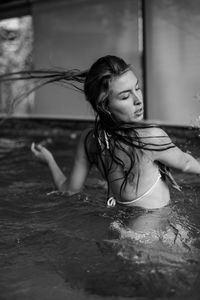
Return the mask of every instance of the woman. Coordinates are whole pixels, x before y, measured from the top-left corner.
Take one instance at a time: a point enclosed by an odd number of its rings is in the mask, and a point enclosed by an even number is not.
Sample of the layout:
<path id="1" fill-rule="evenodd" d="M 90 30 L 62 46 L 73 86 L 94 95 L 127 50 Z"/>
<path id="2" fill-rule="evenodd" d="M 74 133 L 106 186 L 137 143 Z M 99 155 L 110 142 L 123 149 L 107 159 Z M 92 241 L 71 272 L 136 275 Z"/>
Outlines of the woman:
<path id="1" fill-rule="evenodd" d="M 80 192 L 83 186 L 92 165 L 95 164 L 108 184 L 108 206 L 113 206 L 117 203 L 121 205 L 134 206 L 138 206 L 145 209 L 155 209 L 164 207 L 168 205 L 170 201 L 170 196 L 167 179 L 175 186 L 178 187 L 169 172 L 168 167 L 177 169 L 181 171 L 189 173 L 200 174 L 200 163 L 190 155 L 182 151 L 174 145 L 168 135 L 161 129 L 157 127 L 138 123 L 142 121 L 144 112 L 143 107 L 143 99 L 141 90 L 139 86 L 138 81 L 130 65 L 126 64 L 121 58 L 114 56 L 106 56 L 97 60 L 87 72 L 81 72 L 76 70 L 65 72 L 56 78 L 52 76 L 50 81 L 66 81 L 72 84 L 78 82 L 84 84 L 84 91 L 86 99 L 92 106 L 96 114 L 96 119 L 94 128 L 85 130 L 82 133 L 78 144 L 73 167 L 68 177 L 66 177 L 58 166 L 53 156 L 46 148 L 41 145 L 32 144 L 31 149 L 35 157 L 47 164 L 50 170 L 57 189 L 70 195 Z"/>

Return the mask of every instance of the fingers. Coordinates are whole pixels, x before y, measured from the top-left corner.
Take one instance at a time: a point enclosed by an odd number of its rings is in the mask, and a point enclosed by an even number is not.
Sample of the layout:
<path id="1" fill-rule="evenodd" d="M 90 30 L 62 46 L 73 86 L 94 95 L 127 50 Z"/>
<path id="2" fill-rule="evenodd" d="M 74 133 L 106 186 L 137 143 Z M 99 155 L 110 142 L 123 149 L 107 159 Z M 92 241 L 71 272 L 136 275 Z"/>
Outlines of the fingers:
<path id="1" fill-rule="evenodd" d="M 34 141 L 31 145 L 31 151 L 34 152 L 35 152 L 35 145 Z"/>
<path id="2" fill-rule="evenodd" d="M 37 145 L 33 142 L 31 145 L 31 151 L 35 154 L 39 153 L 38 152 L 38 150 L 41 151 L 43 147 L 43 146 L 39 144 Z"/>

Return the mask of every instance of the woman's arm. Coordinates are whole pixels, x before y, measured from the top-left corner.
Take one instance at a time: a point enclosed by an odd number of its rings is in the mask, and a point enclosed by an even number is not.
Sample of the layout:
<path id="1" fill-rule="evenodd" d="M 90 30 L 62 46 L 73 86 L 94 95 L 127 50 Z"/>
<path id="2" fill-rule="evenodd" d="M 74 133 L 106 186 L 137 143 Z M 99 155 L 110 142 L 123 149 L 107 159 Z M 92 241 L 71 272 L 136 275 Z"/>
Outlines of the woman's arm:
<path id="1" fill-rule="evenodd" d="M 49 168 L 54 181 L 55 185 L 59 191 L 66 192 L 72 194 L 79 192 L 82 188 L 87 177 L 91 165 L 88 160 L 85 151 L 84 141 L 87 134 L 89 130 L 85 130 L 81 135 L 77 148 L 72 169 L 68 178 L 64 174 L 57 164 L 51 152 L 41 145 L 40 144 L 36 146 L 33 142 L 31 148 L 31 149 L 36 158 L 43 162 L 47 164 Z"/>
<path id="2" fill-rule="evenodd" d="M 181 149 L 176 146 L 174 146 L 174 147 L 167 150 L 159 151 L 152 151 L 152 157 L 154 161 L 158 161 L 162 163 L 171 168 L 177 169 L 183 172 L 189 173 L 200 174 L 200 164 L 198 160 L 196 159 L 191 155 L 182 151 Z M 162 149 L 164 148 L 163 144 L 171 143 L 171 145 L 173 144 L 166 132 L 159 128 L 157 128 L 153 130 L 152 135 L 153 143 L 155 143 L 158 148 Z"/>
<path id="3" fill-rule="evenodd" d="M 40 144 L 36 145 L 35 143 L 32 143 L 31 147 L 31 151 L 32 151 L 36 158 L 43 162 L 47 164 L 50 170 L 51 174 L 53 178 L 54 183 L 58 190 L 62 191 L 62 186 L 64 185 L 66 181 L 66 177 L 65 176 L 57 164 L 51 152 L 43 146 Z"/>

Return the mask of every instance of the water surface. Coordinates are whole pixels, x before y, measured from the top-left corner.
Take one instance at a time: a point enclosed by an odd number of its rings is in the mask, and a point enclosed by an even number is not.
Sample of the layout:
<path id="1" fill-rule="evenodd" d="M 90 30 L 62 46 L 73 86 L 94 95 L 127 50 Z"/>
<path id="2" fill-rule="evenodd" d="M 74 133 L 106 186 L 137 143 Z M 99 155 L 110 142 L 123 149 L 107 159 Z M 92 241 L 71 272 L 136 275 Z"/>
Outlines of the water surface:
<path id="1" fill-rule="evenodd" d="M 0 142 L 0 157 L 1 161 L 0 176 L 0 229 L 1 233 L 0 246 L 0 300 L 69 299 L 121 299 L 199 299 L 200 285 L 200 192 L 199 177 L 195 175 L 186 175 L 175 173 L 175 177 L 182 188 L 182 193 L 172 190 L 172 204 L 161 216 L 151 212 L 145 212 L 140 209 L 119 207 L 108 209 L 105 204 L 106 196 L 105 187 L 95 167 L 90 174 L 83 192 L 70 197 L 56 192 L 47 167 L 34 159 L 30 151 L 30 145 L 32 141 L 45 141 L 66 174 L 70 171 L 75 146 L 77 142 L 76 135 L 71 132 L 64 137 L 39 135 L 35 136 L 1 137 Z M 200 148 L 198 136 L 191 141 L 183 136 L 177 138 L 177 143 L 185 150 L 190 151 L 197 157 Z M 147 225 L 146 236 L 136 232 L 132 229 L 138 222 L 144 219 Z M 159 218 L 160 229 L 149 230 L 156 218 Z"/>

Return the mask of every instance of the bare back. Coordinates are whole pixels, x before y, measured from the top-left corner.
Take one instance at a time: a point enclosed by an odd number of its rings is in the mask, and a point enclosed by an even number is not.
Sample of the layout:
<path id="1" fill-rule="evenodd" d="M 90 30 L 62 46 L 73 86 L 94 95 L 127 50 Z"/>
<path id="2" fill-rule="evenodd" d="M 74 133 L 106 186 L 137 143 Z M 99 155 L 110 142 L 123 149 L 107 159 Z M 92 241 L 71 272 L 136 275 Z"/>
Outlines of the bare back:
<path id="1" fill-rule="evenodd" d="M 137 149 L 126 145 L 122 145 L 128 151 L 135 151 L 138 159 L 135 162 L 133 167 L 131 168 L 131 166 L 130 158 L 123 150 L 116 149 L 114 154 L 124 163 L 124 167 L 113 161 L 113 159 L 106 148 L 102 150 L 101 157 L 96 154 L 96 164 L 100 172 L 105 179 L 104 167 L 109 168 L 108 179 L 111 192 L 112 195 L 117 201 L 130 206 L 138 206 L 149 209 L 157 208 L 165 206 L 169 201 L 170 198 L 168 186 L 160 177 L 159 169 L 157 163 L 153 159 L 152 151 L 147 150 Z M 94 155 L 97 151 L 97 146 L 94 138 L 92 134 L 89 134 L 89 154 Z M 150 131 L 141 129 L 139 133 L 142 138 L 148 135 Z M 126 173 L 130 168 L 130 172 L 125 185 L 123 184 Z M 138 201 L 134 201 L 139 197 Z M 145 195 L 145 198 L 140 196 Z M 152 191 L 149 194 L 148 191 Z"/>

